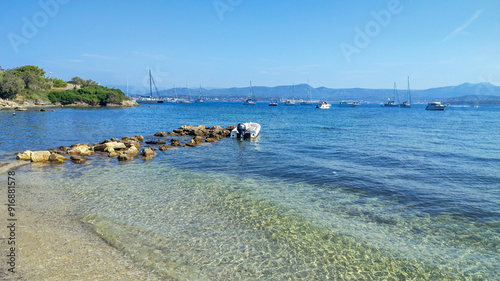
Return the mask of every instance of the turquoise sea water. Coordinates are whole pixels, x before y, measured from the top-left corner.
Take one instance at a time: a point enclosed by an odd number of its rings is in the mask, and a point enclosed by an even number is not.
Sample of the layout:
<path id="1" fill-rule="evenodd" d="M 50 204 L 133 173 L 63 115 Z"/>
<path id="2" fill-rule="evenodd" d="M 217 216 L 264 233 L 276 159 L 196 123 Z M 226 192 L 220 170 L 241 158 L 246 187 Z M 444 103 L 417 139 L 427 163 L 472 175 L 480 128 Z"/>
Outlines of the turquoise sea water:
<path id="1" fill-rule="evenodd" d="M 92 157 L 85 165 L 29 166 L 21 168 L 33 179 L 42 179 L 48 187 L 59 189 L 74 201 L 82 221 L 112 245 L 133 258 L 138 264 L 154 271 L 160 276 L 183 280 L 285 280 L 289 279 L 320 280 L 332 279 L 341 280 L 499 280 L 500 255 L 500 106 L 450 107 L 443 112 L 424 111 L 424 105 L 415 105 L 411 108 L 383 108 L 377 105 L 319 110 L 311 106 L 269 107 L 263 103 L 256 106 L 244 106 L 238 103 L 206 103 L 202 104 L 161 104 L 148 107 L 118 109 L 58 109 L 54 112 L 0 112 L 0 159 L 14 159 L 13 153 L 27 149 L 36 150 L 83 142 L 95 143 L 108 138 L 141 134 L 147 138 L 158 131 L 170 131 L 184 124 L 229 125 L 250 121 L 262 124 L 261 136 L 255 141 L 224 140 L 214 144 L 161 152 L 152 160 L 140 160 L 124 163 L 105 157 Z"/>

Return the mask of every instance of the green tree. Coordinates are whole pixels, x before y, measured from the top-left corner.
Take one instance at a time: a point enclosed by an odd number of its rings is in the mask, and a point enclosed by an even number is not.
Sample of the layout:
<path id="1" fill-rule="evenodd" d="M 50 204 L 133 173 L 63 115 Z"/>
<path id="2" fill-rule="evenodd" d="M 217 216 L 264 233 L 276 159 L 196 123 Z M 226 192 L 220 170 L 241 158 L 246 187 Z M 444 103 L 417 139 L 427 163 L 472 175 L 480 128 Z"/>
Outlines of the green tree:
<path id="1" fill-rule="evenodd" d="M 33 90 L 47 89 L 50 88 L 50 84 L 47 78 L 44 77 L 45 73 L 46 73 L 43 69 L 33 65 L 29 65 L 11 69 L 16 76 L 24 81 L 26 89 Z"/>
<path id="2" fill-rule="evenodd" d="M 15 98 L 17 94 L 21 93 L 25 88 L 26 87 L 25 83 L 21 78 L 17 77 L 14 71 L 12 70 L 6 70 L 0 78 L 0 97 L 3 98 L 7 98 L 11 99 Z"/>
<path id="3" fill-rule="evenodd" d="M 66 82 L 62 80 L 57 78 L 53 78 L 52 81 L 53 82 L 53 86 L 59 88 L 63 87 L 67 87 L 67 83 Z"/>
<path id="4" fill-rule="evenodd" d="M 87 80 L 86 80 L 82 83 L 82 87 L 97 86 L 98 86 L 98 83 L 90 79 Z"/>
<path id="5" fill-rule="evenodd" d="M 85 84 L 83 83 L 86 81 L 81 78 L 77 76 L 75 77 L 73 77 L 69 82 L 73 84 L 81 85 Z"/>

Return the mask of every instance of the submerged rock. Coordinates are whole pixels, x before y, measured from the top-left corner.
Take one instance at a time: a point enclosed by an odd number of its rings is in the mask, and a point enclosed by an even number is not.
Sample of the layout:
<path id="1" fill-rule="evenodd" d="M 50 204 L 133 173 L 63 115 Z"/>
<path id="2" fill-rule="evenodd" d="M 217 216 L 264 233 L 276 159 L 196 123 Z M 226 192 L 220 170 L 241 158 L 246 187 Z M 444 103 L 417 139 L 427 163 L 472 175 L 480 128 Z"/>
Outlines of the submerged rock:
<path id="1" fill-rule="evenodd" d="M 164 140 L 151 140 L 149 141 L 144 142 L 147 144 L 159 145 L 166 144 L 166 141 Z"/>
<path id="2" fill-rule="evenodd" d="M 167 144 L 161 146 L 158 148 L 162 151 L 171 150 L 169 149 L 174 149 L 174 147 L 169 145 L 165 145 Z"/>
<path id="3" fill-rule="evenodd" d="M 61 146 L 58 148 L 64 152 L 67 152 L 69 149 L 70 148 L 65 146 Z"/>
<path id="4" fill-rule="evenodd" d="M 167 135 L 167 133 L 165 132 L 158 132 L 154 134 L 154 136 L 161 137 L 166 137 Z"/>
<path id="5" fill-rule="evenodd" d="M 71 155 L 70 158 L 72 162 L 78 164 L 82 164 L 86 162 L 87 160 L 84 158 L 80 156 L 75 155 Z"/>
<path id="6" fill-rule="evenodd" d="M 120 155 L 120 153 L 115 151 L 111 152 L 109 152 L 108 157 L 116 157 Z"/>
<path id="7" fill-rule="evenodd" d="M 62 154 L 66 152 L 59 149 L 48 149 L 51 154 Z"/>
<path id="8" fill-rule="evenodd" d="M 204 136 L 197 136 L 193 138 L 191 142 L 196 143 L 194 144 L 199 144 L 204 142 L 205 138 Z"/>
<path id="9" fill-rule="evenodd" d="M 122 152 L 130 156 L 133 156 L 139 153 L 139 150 L 134 146 L 132 146 Z"/>
<path id="10" fill-rule="evenodd" d="M 49 157 L 48 160 L 51 162 L 61 163 L 65 163 L 67 159 L 65 159 L 67 158 L 61 155 L 56 153 L 52 153 Z"/>
<path id="11" fill-rule="evenodd" d="M 171 146 L 181 146 L 180 141 L 177 139 L 171 139 Z"/>
<path id="12" fill-rule="evenodd" d="M 130 155 L 126 153 L 120 153 L 122 154 L 118 155 L 118 161 L 129 161 L 133 159 L 133 156 Z"/>
<path id="13" fill-rule="evenodd" d="M 150 159 L 154 157 L 155 155 L 156 157 L 156 153 L 152 150 L 154 149 L 148 148 L 144 148 L 146 149 L 143 149 L 141 153 L 143 157 L 147 158 L 145 159 Z"/>
<path id="14" fill-rule="evenodd" d="M 134 140 L 130 139 L 132 140 L 128 140 L 124 142 L 125 146 L 128 147 L 135 146 L 136 148 L 140 148 L 140 142 L 136 140 Z"/>
<path id="15" fill-rule="evenodd" d="M 71 147 L 67 152 L 67 154 L 72 155 L 90 156 L 93 152 L 91 149 L 91 148 L 90 144 L 83 143 L 79 143 L 71 146 Z"/>

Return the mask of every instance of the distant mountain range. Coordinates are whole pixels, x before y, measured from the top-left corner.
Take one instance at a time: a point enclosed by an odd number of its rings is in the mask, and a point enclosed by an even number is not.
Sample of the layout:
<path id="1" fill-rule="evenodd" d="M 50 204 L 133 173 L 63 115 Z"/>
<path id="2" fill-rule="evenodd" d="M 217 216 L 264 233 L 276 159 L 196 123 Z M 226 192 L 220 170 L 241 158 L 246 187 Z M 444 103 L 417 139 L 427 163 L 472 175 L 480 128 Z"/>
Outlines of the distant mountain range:
<path id="1" fill-rule="evenodd" d="M 339 101 L 344 100 L 352 100 L 368 102 L 381 102 L 394 99 L 394 89 L 371 89 L 357 88 L 335 89 L 323 87 L 314 88 L 306 84 L 294 85 L 293 96 L 292 93 L 292 85 L 277 86 L 273 87 L 256 86 L 252 87 L 253 94 L 256 100 L 285 99 L 307 99 L 308 87 L 314 100 Z M 426 89 L 427 90 L 411 90 L 412 102 L 425 102 L 437 100 L 453 103 L 500 103 L 500 86 L 496 86 L 490 83 L 479 83 L 477 84 L 465 83 L 460 85 Z M 202 93 L 204 97 L 227 99 L 240 99 L 250 96 L 250 87 L 234 88 L 208 89 L 203 89 Z M 399 100 L 403 101 L 407 100 L 407 89 L 398 89 Z M 174 93 L 173 89 L 159 91 L 160 96 L 166 96 L 171 97 Z M 177 96 L 187 96 L 186 88 L 176 88 Z M 199 93 L 199 89 L 189 89 L 193 98 L 198 97 Z M 126 87 L 122 86 L 114 86 L 121 89 L 125 92 Z M 132 91 L 133 95 L 138 92 L 138 88 Z M 143 93 L 139 92 L 142 95 L 148 95 L 148 93 Z"/>

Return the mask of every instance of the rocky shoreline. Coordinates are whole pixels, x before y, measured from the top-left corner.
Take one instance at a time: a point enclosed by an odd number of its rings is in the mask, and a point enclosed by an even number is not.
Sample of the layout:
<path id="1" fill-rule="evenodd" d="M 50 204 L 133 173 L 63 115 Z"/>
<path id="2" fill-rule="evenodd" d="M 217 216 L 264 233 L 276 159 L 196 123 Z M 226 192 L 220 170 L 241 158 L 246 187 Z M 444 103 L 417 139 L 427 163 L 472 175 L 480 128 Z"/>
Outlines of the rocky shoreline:
<path id="1" fill-rule="evenodd" d="M 152 159 L 157 155 L 156 150 L 164 151 L 181 147 L 194 147 L 204 143 L 214 143 L 223 138 L 230 137 L 231 131 L 237 127 L 233 125 L 226 127 L 217 126 L 209 127 L 202 125 L 193 126 L 191 125 L 184 125 L 170 132 L 157 132 L 147 140 L 142 135 L 129 136 L 125 136 L 120 139 L 116 138 L 107 139 L 98 143 L 91 144 L 85 143 L 80 143 L 74 144 L 68 147 L 62 146 L 45 150 L 35 151 L 27 150 L 16 154 L 16 160 L 28 160 L 32 162 L 45 162 L 57 164 L 62 164 L 69 160 L 76 164 L 82 164 L 86 162 L 88 157 L 95 155 L 106 155 L 111 158 L 116 158 L 120 161 L 129 161 L 139 157 L 145 159 Z M 181 137 L 176 139 L 174 136 Z"/>
<path id="2" fill-rule="evenodd" d="M 104 106 L 95 106 L 82 102 L 76 102 L 72 104 L 62 105 L 60 103 L 50 104 L 37 104 L 32 101 L 30 102 L 24 102 L 22 105 L 14 101 L 9 100 L 5 100 L 0 98 L 0 110 L 9 110 L 26 111 L 30 108 L 35 108 L 35 111 L 41 111 L 37 108 L 51 107 L 49 108 L 56 107 L 72 107 L 79 108 L 86 107 L 84 108 L 91 107 L 102 107 Z M 134 107 L 140 106 L 136 101 L 132 100 L 123 100 L 120 104 L 116 104 L 110 103 L 104 107 Z"/>

